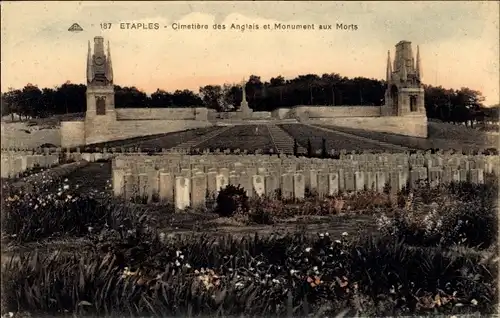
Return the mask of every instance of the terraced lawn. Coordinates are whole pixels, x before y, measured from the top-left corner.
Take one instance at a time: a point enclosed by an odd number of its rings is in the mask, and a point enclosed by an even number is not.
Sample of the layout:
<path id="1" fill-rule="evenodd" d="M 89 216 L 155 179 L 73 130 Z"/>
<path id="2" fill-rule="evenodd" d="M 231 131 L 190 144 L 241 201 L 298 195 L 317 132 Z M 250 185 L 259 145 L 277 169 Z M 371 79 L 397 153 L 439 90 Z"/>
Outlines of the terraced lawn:
<path id="1" fill-rule="evenodd" d="M 277 152 L 267 128 L 265 125 L 238 125 L 240 126 L 235 126 L 211 139 L 197 145 L 197 148 L 214 150 L 218 148 L 222 150 L 227 149 L 235 150 L 233 149 L 247 150 L 250 152 L 260 149 L 266 152 L 271 148 L 275 152 Z"/>
<path id="2" fill-rule="evenodd" d="M 317 126 L 336 130 L 342 132 L 348 133 L 359 136 L 416 149 L 427 150 L 425 149 L 436 148 L 445 150 L 449 149 L 462 150 L 467 151 L 476 149 L 480 147 L 484 148 L 495 147 L 495 144 L 487 141 L 486 138 L 482 139 L 479 132 L 468 135 L 466 131 L 459 134 L 457 134 L 457 130 L 447 133 L 437 127 L 435 123 L 429 123 L 428 130 L 429 138 L 422 138 L 399 135 L 380 132 L 376 132 L 353 128 L 324 125 L 315 125 Z"/>
<path id="3" fill-rule="evenodd" d="M 333 131 L 326 131 L 316 127 L 313 127 L 301 124 L 283 124 L 279 126 L 295 139 L 302 147 L 307 147 L 308 140 L 310 140 L 313 151 L 322 149 L 322 139 L 325 138 L 328 151 L 333 149 L 337 151 L 344 149 L 348 151 L 372 150 L 377 151 L 391 152 L 392 153 L 401 152 L 402 150 L 380 144 L 375 140 L 372 142 L 351 138 L 342 134 L 336 133 Z M 369 136 L 362 136 L 366 138 L 373 139 Z"/>
<path id="4" fill-rule="evenodd" d="M 202 128 L 156 135 L 146 136 L 117 141 L 113 141 L 92 145 L 89 147 L 101 147 L 99 148 L 108 147 L 140 147 L 144 149 L 165 148 L 171 148 L 192 139 L 216 130 L 221 128 L 214 126 Z"/>

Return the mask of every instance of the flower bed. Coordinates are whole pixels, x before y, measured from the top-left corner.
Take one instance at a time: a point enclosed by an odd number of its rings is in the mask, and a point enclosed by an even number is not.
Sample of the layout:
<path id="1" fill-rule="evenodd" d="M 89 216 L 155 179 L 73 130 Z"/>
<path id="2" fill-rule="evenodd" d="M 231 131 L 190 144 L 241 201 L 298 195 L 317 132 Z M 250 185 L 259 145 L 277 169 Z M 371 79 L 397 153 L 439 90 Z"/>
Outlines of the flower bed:
<path id="1" fill-rule="evenodd" d="M 413 248 L 390 239 L 347 239 L 348 235 L 334 239 L 326 233 L 311 238 L 299 233 L 278 237 L 261 238 L 257 236 L 237 240 L 230 236 L 214 239 L 209 237 L 165 238 L 141 227 L 120 231 L 107 231 L 96 236 L 94 245 L 70 255 L 57 253 L 43 258 L 38 255 L 19 255 L 19 261 L 5 264 L 4 293 L 7 310 L 37 312 L 50 314 L 78 312 L 83 315 L 101 315 L 106 314 L 156 316 L 175 315 L 185 316 L 210 315 L 283 316 L 332 315 L 347 309 L 351 315 L 378 316 L 441 313 L 452 314 L 478 312 L 489 314 L 494 311 L 496 290 L 496 265 L 491 258 L 472 254 L 452 254 L 440 249 Z"/>

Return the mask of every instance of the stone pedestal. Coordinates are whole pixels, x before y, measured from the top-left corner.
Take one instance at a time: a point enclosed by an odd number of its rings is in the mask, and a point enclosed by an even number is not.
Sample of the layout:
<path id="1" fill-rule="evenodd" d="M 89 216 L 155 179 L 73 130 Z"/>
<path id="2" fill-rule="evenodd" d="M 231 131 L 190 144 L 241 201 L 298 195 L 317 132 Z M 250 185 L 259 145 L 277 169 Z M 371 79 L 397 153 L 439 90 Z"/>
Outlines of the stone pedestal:
<path id="1" fill-rule="evenodd" d="M 242 113 L 244 118 L 246 119 L 251 117 L 252 112 L 253 111 L 249 108 L 248 103 L 245 99 L 241 104 L 240 106 L 240 110 Z"/>

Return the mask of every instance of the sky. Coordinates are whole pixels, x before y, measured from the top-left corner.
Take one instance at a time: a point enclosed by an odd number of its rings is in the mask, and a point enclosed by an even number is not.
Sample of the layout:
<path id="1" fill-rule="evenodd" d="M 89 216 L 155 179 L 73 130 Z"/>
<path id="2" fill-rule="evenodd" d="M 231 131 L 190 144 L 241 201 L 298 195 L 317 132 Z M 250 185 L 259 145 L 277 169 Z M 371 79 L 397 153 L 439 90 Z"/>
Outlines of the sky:
<path id="1" fill-rule="evenodd" d="M 288 78 L 308 74 L 338 73 L 343 76 L 385 79 L 387 51 L 394 57 L 395 44 L 402 40 L 412 41 L 413 53 L 419 44 L 424 83 L 457 89 L 467 87 L 481 91 L 486 98 L 485 105 L 491 105 L 499 103 L 499 5 L 498 1 L 442 2 L 298 2 L 246 1 L 202 2 L 158 2 L 140 1 L 112 2 L 2 1 L 1 5 L 1 89 L 3 93 L 10 88 L 21 88 L 28 83 L 42 87 L 55 87 L 67 81 L 74 83 L 86 83 L 86 60 L 88 41 L 99 35 L 110 42 L 115 84 L 122 86 L 134 86 L 150 94 L 158 88 L 166 90 L 187 89 L 198 91 L 200 86 L 212 84 L 238 83 L 254 73 L 266 81 L 278 75 Z M 316 30 L 274 30 L 275 23 L 288 24 L 314 24 Z M 175 24 L 193 24 L 208 25 L 208 30 L 174 30 Z M 153 29 L 127 29 L 127 23 L 152 24 Z M 230 30 L 232 25 L 259 25 L 259 30 Z M 68 28 L 75 22 L 83 28 L 82 32 L 69 32 Z M 215 30 L 213 24 L 225 25 L 227 30 Z M 319 30 L 320 25 L 332 25 L 332 30 Z M 337 23 L 352 27 L 337 30 Z M 272 29 L 263 29 L 268 23 Z M 103 29 L 111 23 L 111 29 Z"/>

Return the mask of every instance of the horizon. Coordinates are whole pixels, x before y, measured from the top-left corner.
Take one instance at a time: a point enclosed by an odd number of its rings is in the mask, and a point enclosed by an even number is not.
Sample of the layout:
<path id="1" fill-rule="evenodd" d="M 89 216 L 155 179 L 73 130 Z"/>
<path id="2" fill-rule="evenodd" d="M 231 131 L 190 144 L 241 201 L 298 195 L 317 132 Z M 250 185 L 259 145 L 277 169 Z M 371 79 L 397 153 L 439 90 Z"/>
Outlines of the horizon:
<path id="1" fill-rule="evenodd" d="M 289 80 L 299 75 L 333 73 L 349 78 L 360 77 L 384 81 L 388 49 L 394 60 L 396 43 L 404 39 L 412 42 L 413 55 L 419 44 L 422 63 L 424 84 L 451 89 L 468 88 L 481 91 L 485 97 L 484 105 L 491 106 L 499 103 L 499 75 L 498 2 L 423 2 L 401 3 L 367 2 L 233 2 L 231 6 L 220 2 L 145 2 L 137 3 L 81 2 L 2 2 L 2 82 L 1 89 L 3 93 L 11 87 L 19 89 L 30 83 L 41 88 L 51 88 L 69 81 L 74 84 L 86 84 L 85 75 L 88 42 L 98 35 L 110 42 L 115 84 L 124 87 L 134 87 L 150 95 L 158 89 L 170 92 L 187 89 L 198 93 L 199 87 L 207 85 L 237 84 L 251 75 L 260 76 L 263 82 L 280 75 Z M 315 24 L 316 30 L 263 30 L 262 25 L 275 23 L 294 24 Z M 156 23 L 169 28 L 154 30 L 120 29 L 120 23 Z M 229 26 L 233 23 L 259 25 L 260 30 L 211 30 L 215 23 Z M 172 23 L 192 24 L 196 23 L 209 25 L 208 30 L 172 30 Z M 332 24 L 334 29 L 336 24 L 357 25 L 347 30 L 317 30 L 319 25 Z M 75 22 L 83 27 L 83 32 L 73 33 L 67 30 Z M 112 22 L 112 30 L 102 30 L 100 24 Z"/>

